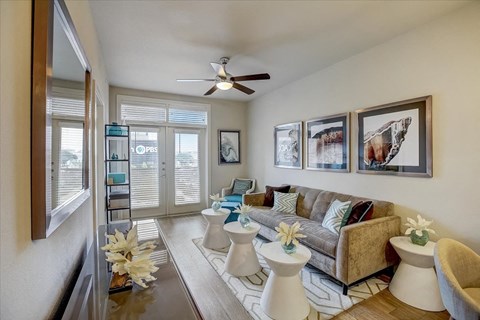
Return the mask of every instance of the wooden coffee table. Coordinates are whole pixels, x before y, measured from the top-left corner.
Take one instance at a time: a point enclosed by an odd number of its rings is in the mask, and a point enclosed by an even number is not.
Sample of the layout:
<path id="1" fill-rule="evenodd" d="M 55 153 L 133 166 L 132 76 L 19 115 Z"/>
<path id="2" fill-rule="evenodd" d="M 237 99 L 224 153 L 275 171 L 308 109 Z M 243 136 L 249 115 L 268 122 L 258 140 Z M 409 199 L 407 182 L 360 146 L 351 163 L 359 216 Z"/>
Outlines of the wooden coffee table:
<path id="1" fill-rule="evenodd" d="M 252 241 L 258 233 L 260 229 L 260 225 L 251 221 L 249 226 L 245 228 L 242 227 L 239 222 L 232 222 L 224 225 L 223 229 L 224 229 L 232 242 L 231 246 L 228 253 L 225 264 L 225 271 L 234 276 L 248 276 L 256 273 L 261 269 L 256 252 L 253 246 Z"/>
<path id="2" fill-rule="evenodd" d="M 269 316 L 277 320 L 300 320 L 306 318 L 310 311 L 310 307 L 299 273 L 311 257 L 311 253 L 309 249 L 302 245 L 298 245 L 296 253 L 290 254 L 285 253 L 281 246 L 280 242 L 272 242 L 263 245 L 258 251 L 265 259 L 271 270 L 261 297 L 260 304 L 264 312 Z"/>
<path id="3" fill-rule="evenodd" d="M 229 210 L 220 208 L 217 212 L 210 208 L 201 211 L 208 224 L 204 235 L 203 244 L 204 248 L 215 249 L 220 249 L 228 247 L 230 244 L 230 240 L 223 228 L 224 223 L 230 212 Z"/>

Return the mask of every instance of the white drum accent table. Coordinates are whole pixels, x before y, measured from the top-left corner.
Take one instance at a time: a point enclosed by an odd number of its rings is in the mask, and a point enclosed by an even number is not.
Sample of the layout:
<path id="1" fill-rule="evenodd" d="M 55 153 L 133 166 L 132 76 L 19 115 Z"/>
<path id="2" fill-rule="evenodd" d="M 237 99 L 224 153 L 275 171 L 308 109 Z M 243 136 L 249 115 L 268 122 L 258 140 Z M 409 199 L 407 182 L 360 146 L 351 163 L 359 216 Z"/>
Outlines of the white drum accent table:
<path id="1" fill-rule="evenodd" d="M 208 223 L 204 236 L 203 243 L 203 247 L 211 249 L 219 249 L 227 247 L 230 245 L 230 240 L 229 238 L 223 229 L 224 222 L 228 216 L 230 211 L 227 209 L 220 208 L 217 212 L 210 208 L 202 210 L 201 212 L 204 217 Z"/>
<path id="2" fill-rule="evenodd" d="M 423 310 L 432 311 L 440 311 L 445 310 L 440 294 L 439 286 L 437 280 L 436 274 L 433 268 L 434 264 L 434 252 L 435 242 L 430 241 L 424 246 L 416 245 L 412 243 L 409 237 L 403 236 L 394 237 L 389 240 L 392 245 L 402 260 L 389 286 L 390 292 L 398 299 L 410 305 Z"/>
<path id="3" fill-rule="evenodd" d="M 310 311 L 310 307 L 299 273 L 302 268 L 309 260 L 311 256 L 311 251 L 301 244 L 297 248 L 296 253 L 292 254 L 285 253 L 281 246 L 280 242 L 272 242 L 263 245 L 258 251 L 265 259 L 268 264 L 271 268 L 260 302 L 262 309 L 268 316 L 277 320 L 298 320 L 306 318 Z"/>
<path id="4" fill-rule="evenodd" d="M 256 252 L 253 246 L 252 241 L 258 233 L 260 229 L 260 225 L 251 221 L 250 225 L 246 228 L 242 227 L 239 222 L 231 222 L 224 225 L 223 228 L 226 232 L 232 242 L 231 246 L 228 253 L 225 264 L 225 271 L 234 276 L 246 276 L 255 274 L 261 269 Z"/>

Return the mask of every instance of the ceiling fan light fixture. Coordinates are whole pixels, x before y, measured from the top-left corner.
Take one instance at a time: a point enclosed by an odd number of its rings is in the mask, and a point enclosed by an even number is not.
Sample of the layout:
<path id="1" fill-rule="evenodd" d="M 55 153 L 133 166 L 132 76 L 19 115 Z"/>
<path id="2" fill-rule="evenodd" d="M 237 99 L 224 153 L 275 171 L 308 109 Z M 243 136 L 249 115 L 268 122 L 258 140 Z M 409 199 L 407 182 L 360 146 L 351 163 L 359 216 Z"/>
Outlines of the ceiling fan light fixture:
<path id="1" fill-rule="evenodd" d="M 228 90 L 232 88 L 233 86 L 233 81 L 232 81 L 228 79 L 223 79 L 225 80 L 218 81 L 216 84 L 217 88 L 221 90 Z"/>

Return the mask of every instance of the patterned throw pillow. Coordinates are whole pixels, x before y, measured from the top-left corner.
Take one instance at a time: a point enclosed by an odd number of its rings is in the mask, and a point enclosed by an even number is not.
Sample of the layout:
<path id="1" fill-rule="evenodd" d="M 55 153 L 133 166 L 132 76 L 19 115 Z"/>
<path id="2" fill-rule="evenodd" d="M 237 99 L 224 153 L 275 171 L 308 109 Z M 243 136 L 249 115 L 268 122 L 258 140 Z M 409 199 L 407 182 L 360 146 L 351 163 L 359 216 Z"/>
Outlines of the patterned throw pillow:
<path id="1" fill-rule="evenodd" d="M 274 204 L 272 210 L 290 214 L 296 214 L 296 205 L 299 193 L 283 193 L 275 191 L 274 192 Z"/>
<path id="2" fill-rule="evenodd" d="M 268 185 L 264 188 L 266 188 L 265 197 L 263 205 L 264 206 L 272 207 L 274 204 L 274 191 L 280 192 L 283 193 L 288 193 L 290 190 L 290 185 L 280 186 L 281 187 L 276 187 L 268 186 Z"/>
<path id="3" fill-rule="evenodd" d="M 338 235 L 342 226 L 342 221 L 344 217 L 349 215 L 351 210 L 351 201 L 342 202 L 338 200 L 334 200 L 331 204 L 328 210 L 322 223 L 322 226 L 326 228 L 332 232 Z"/>
<path id="4" fill-rule="evenodd" d="M 235 179 L 233 187 L 232 194 L 238 194 L 242 195 L 246 193 L 246 191 L 250 189 L 252 184 L 252 181 L 248 180 L 243 180 Z"/>

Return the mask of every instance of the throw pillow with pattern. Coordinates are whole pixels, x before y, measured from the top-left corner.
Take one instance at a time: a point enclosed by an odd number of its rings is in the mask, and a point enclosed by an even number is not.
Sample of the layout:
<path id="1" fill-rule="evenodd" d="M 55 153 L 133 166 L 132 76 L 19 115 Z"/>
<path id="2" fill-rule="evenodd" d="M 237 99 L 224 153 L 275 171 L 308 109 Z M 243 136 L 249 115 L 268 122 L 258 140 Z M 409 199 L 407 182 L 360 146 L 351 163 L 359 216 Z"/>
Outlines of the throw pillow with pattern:
<path id="1" fill-rule="evenodd" d="M 243 180 L 235 179 L 233 187 L 232 194 L 238 194 L 242 195 L 246 193 L 246 191 L 250 189 L 252 184 L 252 181 L 248 180 Z"/>
<path id="2" fill-rule="evenodd" d="M 351 201 L 342 202 L 336 199 L 331 204 L 327 211 L 323 221 L 322 226 L 326 228 L 332 232 L 338 235 L 342 226 L 342 221 L 344 217 L 349 215 L 351 210 Z"/>
<path id="3" fill-rule="evenodd" d="M 274 192 L 274 204 L 272 210 L 290 214 L 296 214 L 296 206 L 299 193 L 283 193 L 275 191 Z"/>
<path id="4" fill-rule="evenodd" d="M 265 206 L 272 207 L 274 204 L 274 191 L 280 192 L 283 193 L 288 193 L 290 190 L 290 185 L 288 185 L 276 187 L 268 186 L 268 185 L 264 188 L 266 188 L 265 196 L 263 206 Z"/>
<path id="5" fill-rule="evenodd" d="M 346 225 L 348 225 L 362 221 L 365 221 L 371 219 L 373 212 L 373 202 L 371 201 L 360 201 L 353 206 L 350 214 L 347 220 Z"/>

